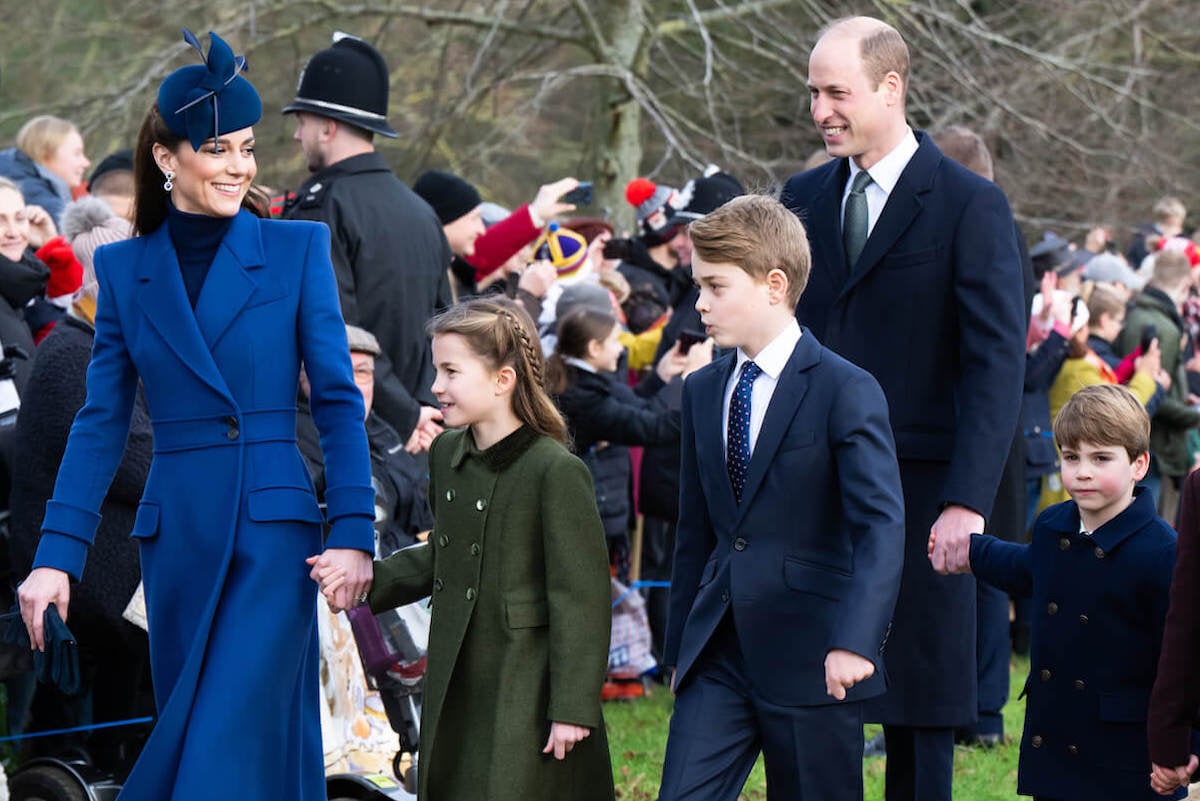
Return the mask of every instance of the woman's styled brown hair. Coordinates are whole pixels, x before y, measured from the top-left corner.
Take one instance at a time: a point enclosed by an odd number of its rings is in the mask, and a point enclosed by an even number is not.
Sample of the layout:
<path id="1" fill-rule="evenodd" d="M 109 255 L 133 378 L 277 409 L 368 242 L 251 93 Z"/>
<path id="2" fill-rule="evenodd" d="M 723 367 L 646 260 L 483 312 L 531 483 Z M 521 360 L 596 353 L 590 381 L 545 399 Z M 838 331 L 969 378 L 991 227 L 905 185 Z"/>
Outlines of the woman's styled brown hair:
<path id="1" fill-rule="evenodd" d="M 169 205 L 169 194 L 163 187 L 165 178 L 153 156 L 153 144 L 160 144 L 175 153 L 181 146 L 191 146 L 187 139 L 171 132 L 162 118 L 157 103 L 153 103 L 144 118 L 138 132 L 134 154 L 134 177 L 135 187 L 133 236 L 147 235 L 158 229 L 166 219 Z M 267 216 L 263 209 L 269 209 L 269 201 L 258 187 L 252 185 L 242 202 L 242 207 L 261 217 Z"/>
<path id="2" fill-rule="evenodd" d="M 539 433 L 566 444 L 567 432 L 565 420 L 546 392 L 543 355 L 534 324 L 526 311 L 517 303 L 508 298 L 477 298 L 454 305 L 433 318 L 428 325 L 430 335 L 456 334 L 464 338 L 473 352 L 494 370 L 507 366 L 516 372 L 516 380 L 512 400 L 514 412 L 518 419 Z"/>
<path id="3" fill-rule="evenodd" d="M 570 383 L 570 367 L 564 360 L 569 357 L 580 359 L 586 358 L 590 341 L 604 341 L 619 323 L 613 314 L 582 306 L 572 310 L 559 321 L 557 327 L 555 351 L 548 360 L 546 384 L 551 394 L 559 395 L 566 390 Z"/>

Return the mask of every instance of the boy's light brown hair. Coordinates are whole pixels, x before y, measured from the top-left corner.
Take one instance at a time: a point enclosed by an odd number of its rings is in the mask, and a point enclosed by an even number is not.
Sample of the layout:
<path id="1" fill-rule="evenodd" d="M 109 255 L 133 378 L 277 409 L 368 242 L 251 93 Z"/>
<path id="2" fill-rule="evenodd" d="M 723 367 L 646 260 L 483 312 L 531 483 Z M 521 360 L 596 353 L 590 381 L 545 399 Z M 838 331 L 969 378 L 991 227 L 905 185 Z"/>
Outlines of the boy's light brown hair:
<path id="1" fill-rule="evenodd" d="M 704 217 L 691 223 L 689 233 L 695 253 L 704 261 L 715 264 L 725 263 L 737 266 L 757 281 L 764 281 L 771 270 L 780 269 L 788 279 L 787 300 L 794 310 L 807 283 L 811 267 L 811 254 L 805 229 L 798 217 L 774 198 L 761 195 L 745 195 L 733 199 Z"/>
<path id="2" fill-rule="evenodd" d="M 1150 420 L 1144 408 L 1132 392 L 1122 386 L 1105 384 L 1085 387 L 1070 398 L 1055 418 L 1052 429 L 1059 449 L 1076 449 L 1082 444 L 1104 447 L 1120 447 L 1125 449 L 1131 461 L 1150 450 Z"/>
<path id="3" fill-rule="evenodd" d="M 26 122 L 17 133 L 15 146 L 36 162 L 44 164 L 51 159 L 56 151 L 71 133 L 78 132 L 77 127 L 69 121 L 49 115 L 42 115 L 33 118 Z"/>
<path id="4" fill-rule="evenodd" d="M 1126 303 L 1116 292 L 1097 285 L 1093 290 L 1088 300 L 1087 305 L 1089 320 L 1089 327 L 1095 330 L 1100 324 L 1100 319 L 1102 315 L 1106 314 L 1115 319 L 1125 313 Z"/>

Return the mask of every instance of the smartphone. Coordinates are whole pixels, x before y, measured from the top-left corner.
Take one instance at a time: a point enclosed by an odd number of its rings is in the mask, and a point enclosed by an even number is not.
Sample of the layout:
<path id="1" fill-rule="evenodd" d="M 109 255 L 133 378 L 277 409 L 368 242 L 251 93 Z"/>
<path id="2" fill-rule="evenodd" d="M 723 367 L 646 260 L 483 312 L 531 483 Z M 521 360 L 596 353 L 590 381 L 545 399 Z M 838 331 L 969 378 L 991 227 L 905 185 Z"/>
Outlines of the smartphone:
<path id="1" fill-rule="evenodd" d="M 1140 351 L 1144 354 L 1148 351 L 1152 343 L 1158 336 L 1156 324 L 1146 324 L 1142 330 L 1140 344 Z"/>
<path id="2" fill-rule="evenodd" d="M 704 332 L 693 329 L 684 329 L 679 332 L 678 341 L 680 348 L 680 352 L 686 354 L 693 345 L 703 342 L 708 338 Z"/>
<path id="3" fill-rule="evenodd" d="M 589 181 L 580 182 L 575 189 L 571 190 L 562 196 L 561 201 L 579 206 L 589 206 L 593 201 L 593 184 Z"/>

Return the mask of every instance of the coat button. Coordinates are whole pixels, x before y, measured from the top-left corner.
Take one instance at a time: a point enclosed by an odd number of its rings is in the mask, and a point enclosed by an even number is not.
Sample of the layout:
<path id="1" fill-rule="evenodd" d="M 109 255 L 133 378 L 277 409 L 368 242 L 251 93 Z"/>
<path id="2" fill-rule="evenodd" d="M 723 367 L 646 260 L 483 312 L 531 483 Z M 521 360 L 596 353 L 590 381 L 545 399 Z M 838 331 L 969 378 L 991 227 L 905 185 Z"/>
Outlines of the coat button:
<path id="1" fill-rule="evenodd" d="M 488 504 L 486 499 L 481 498 L 476 501 L 475 506 L 476 509 L 481 512 L 485 510 Z"/>
<path id="2" fill-rule="evenodd" d="M 743 551 L 747 546 L 747 542 L 743 537 L 739 537 L 734 540 L 733 547 L 736 551 Z"/>
<path id="3" fill-rule="evenodd" d="M 228 427 L 226 434 L 227 438 L 232 441 L 237 439 L 239 435 L 238 419 L 234 416 L 231 415 L 226 417 L 224 421 Z"/>
<path id="4" fill-rule="evenodd" d="M 438 540 L 438 545 L 443 548 L 447 547 L 450 541 L 447 535 L 441 535 Z"/>
<path id="5" fill-rule="evenodd" d="M 1031 743 L 1032 747 L 1036 748 L 1040 748 L 1043 743 L 1043 739 L 1040 735 L 1036 735 L 1031 738 Z"/>
<path id="6" fill-rule="evenodd" d="M 444 588 L 444 584 L 443 580 L 439 578 L 435 578 L 433 585 L 435 591 L 440 591 Z"/>
<path id="7" fill-rule="evenodd" d="M 1088 616 L 1085 614 L 1081 614 L 1079 617 L 1079 622 L 1082 626 L 1088 624 L 1089 620 Z"/>
<path id="8" fill-rule="evenodd" d="M 1068 752 L 1073 756 L 1079 754 L 1079 750 L 1077 746 L 1072 744 L 1068 746 Z"/>
<path id="9" fill-rule="evenodd" d="M 721 598 L 722 603 L 728 603 L 730 599 L 728 591 L 723 591 Z"/>
<path id="10" fill-rule="evenodd" d="M 451 502 L 455 499 L 456 495 L 455 490 L 452 488 L 446 491 L 445 496 L 447 502 Z"/>
<path id="11" fill-rule="evenodd" d="M 476 592 L 474 588 L 468 588 L 466 591 L 466 599 L 469 601 L 473 601 L 476 596 Z"/>
<path id="12" fill-rule="evenodd" d="M 1053 602 L 1049 602 L 1047 606 L 1047 613 L 1050 615 L 1055 615 L 1058 611 L 1058 607 L 1057 603 Z"/>
<path id="13" fill-rule="evenodd" d="M 1039 674 L 1041 681 L 1045 682 L 1050 680 L 1052 676 L 1052 672 L 1048 669 L 1042 669 Z"/>
<path id="14" fill-rule="evenodd" d="M 1086 686 L 1084 681 L 1080 679 L 1074 681 L 1073 685 L 1076 690 L 1080 691 L 1085 690 Z"/>
<path id="15" fill-rule="evenodd" d="M 1097 559 L 1101 559 L 1105 558 L 1106 554 L 1102 547 L 1095 547 L 1094 554 Z"/>
<path id="16" fill-rule="evenodd" d="M 1059 540 L 1059 544 L 1060 550 L 1069 550 L 1071 543 L 1069 537 L 1064 537 Z"/>
<path id="17" fill-rule="evenodd" d="M 470 553 L 474 556 L 478 556 L 481 552 L 481 546 L 477 543 L 472 543 L 470 546 Z"/>

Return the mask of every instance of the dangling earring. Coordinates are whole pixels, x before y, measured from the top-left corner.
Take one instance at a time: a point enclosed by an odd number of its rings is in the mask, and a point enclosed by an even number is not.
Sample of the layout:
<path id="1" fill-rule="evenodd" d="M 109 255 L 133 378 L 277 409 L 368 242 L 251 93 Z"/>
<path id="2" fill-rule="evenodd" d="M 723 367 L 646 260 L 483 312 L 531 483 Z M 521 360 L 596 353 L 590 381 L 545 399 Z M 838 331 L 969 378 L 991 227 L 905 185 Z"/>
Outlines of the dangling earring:
<path id="1" fill-rule="evenodd" d="M 164 173 L 166 179 L 163 185 L 163 189 L 167 192 L 172 191 L 174 185 L 173 180 L 175 173 L 172 171 L 168 170 Z"/>

